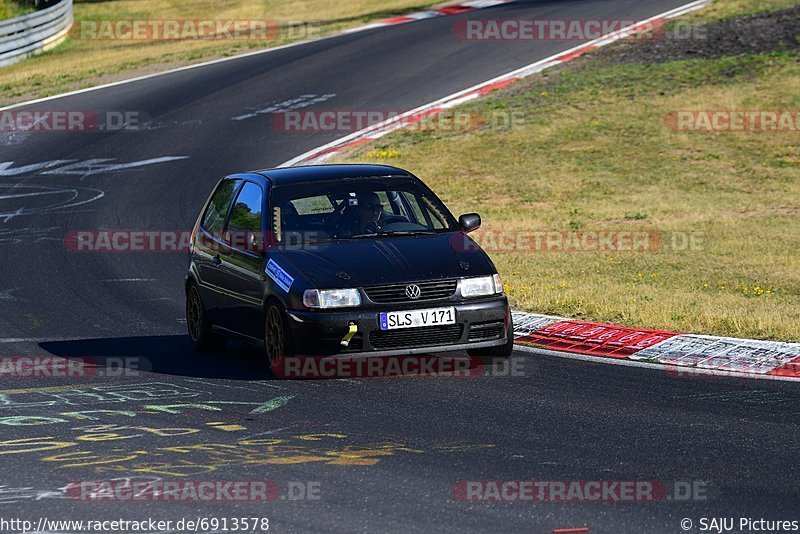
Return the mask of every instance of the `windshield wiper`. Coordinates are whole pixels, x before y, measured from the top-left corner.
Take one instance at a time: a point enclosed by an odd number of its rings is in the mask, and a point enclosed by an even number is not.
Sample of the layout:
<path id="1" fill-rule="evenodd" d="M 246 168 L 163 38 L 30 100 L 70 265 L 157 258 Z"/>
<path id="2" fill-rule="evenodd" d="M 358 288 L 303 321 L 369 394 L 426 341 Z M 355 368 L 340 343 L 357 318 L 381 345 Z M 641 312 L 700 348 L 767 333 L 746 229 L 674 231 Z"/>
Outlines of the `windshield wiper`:
<path id="1" fill-rule="evenodd" d="M 432 230 L 406 230 L 402 231 L 383 231 L 359 234 L 343 237 L 345 239 L 359 239 L 380 237 L 399 236 L 422 235 L 433 235 L 437 233 Z"/>
<path id="2" fill-rule="evenodd" d="M 437 233 L 433 230 L 404 230 L 400 231 L 384 231 L 378 232 L 378 236 L 407 235 L 433 235 Z"/>

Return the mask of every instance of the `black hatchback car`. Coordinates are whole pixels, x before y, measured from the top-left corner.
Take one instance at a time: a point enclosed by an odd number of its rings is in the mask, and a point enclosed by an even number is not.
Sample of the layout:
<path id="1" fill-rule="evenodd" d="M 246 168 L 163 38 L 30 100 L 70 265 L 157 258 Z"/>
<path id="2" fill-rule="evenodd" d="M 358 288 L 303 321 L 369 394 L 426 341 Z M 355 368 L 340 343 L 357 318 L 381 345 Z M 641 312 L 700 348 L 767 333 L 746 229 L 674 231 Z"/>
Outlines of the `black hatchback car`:
<path id="1" fill-rule="evenodd" d="M 456 220 L 434 193 L 414 175 L 396 167 L 376 165 L 322 165 L 274 169 L 231 175 L 221 180 L 205 205 L 193 229 L 190 248 L 191 265 L 185 282 L 188 331 L 197 350 L 220 350 L 229 336 L 264 347 L 270 364 L 275 365 L 281 356 L 392 355 L 464 351 L 486 362 L 508 358 L 514 345 L 510 310 L 499 275 L 487 254 L 466 234 L 481 226 L 479 214 L 466 214 Z"/>

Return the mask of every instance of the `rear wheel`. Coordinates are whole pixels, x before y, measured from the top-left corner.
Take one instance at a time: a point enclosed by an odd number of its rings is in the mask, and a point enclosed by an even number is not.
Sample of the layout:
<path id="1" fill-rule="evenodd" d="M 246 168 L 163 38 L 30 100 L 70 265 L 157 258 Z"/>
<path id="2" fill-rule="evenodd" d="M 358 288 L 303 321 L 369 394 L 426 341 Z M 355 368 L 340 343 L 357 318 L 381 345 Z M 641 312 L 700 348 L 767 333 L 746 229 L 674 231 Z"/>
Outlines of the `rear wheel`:
<path id="1" fill-rule="evenodd" d="M 283 363 L 283 358 L 292 355 L 293 345 L 290 332 L 285 319 L 286 315 L 282 308 L 278 305 L 273 303 L 268 306 L 265 316 L 265 328 L 264 339 L 266 355 L 271 369 L 278 377 L 280 374 L 280 368 Z"/>
<path id="2" fill-rule="evenodd" d="M 202 303 L 200 295 L 196 285 L 192 283 L 187 291 L 186 304 L 186 315 L 188 331 L 193 344 L 196 350 L 201 352 L 214 351 L 218 351 L 223 349 L 227 341 L 225 337 L 215 333 L 211 329 L 211 324 Z"/>
<path id="3" fill-rule="evenodd" d="M 481 365 L 488 365 L 501 364 L 507 361 L 513 351 L 514 341 L 513 328 L 509 326 L 506 338 L 506 343 L 502 345 L 498 346 L 476 349 L 471 349 L 467 351 L 468 355 L 472 358 L 479 358 Z"/>

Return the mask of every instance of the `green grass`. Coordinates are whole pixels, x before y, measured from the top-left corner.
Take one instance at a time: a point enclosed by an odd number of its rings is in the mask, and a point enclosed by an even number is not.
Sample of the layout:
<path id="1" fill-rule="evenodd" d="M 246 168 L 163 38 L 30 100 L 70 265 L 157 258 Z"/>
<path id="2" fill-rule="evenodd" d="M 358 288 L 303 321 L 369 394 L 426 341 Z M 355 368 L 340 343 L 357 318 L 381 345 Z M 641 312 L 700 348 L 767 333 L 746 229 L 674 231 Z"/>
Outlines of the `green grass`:
<path id="1" fill-rule="evenodd" d="M 0 0 L 0 20 L 5 20 L 21 16 L 33 12 L 35 9 L 32 3 L 25 3 L 12 0 Z"/>
<path id="2" fill-rule="evenodd" d="M 409 169 L 424 179 L 456 213 L 480 211 L 487 231 L 631 230 L 656 232 L 667 240 L 658 251 L 633 253 L 517 251 L 492 252 L 515 308 L 633 326 L 768 339 L 800 341 L 800 132 L 722 133 L 675 132 L 666 127 L 664 117 L 674 110 L 800 110 L 800 53 L 783 52 L 663 63 L 603 66 L 588 56 L 562 68 L 527 79 L 461 109 L 484 114 L 513 111 L 523 122 L 510 130 L 485 127 L 471 132 L 400 132 L 383 137 L 379 146 L 366 146 L 344 158 L 348 161 L 383 161 Z M 692 236 L 699 240 L 693 249 L 670 245 L 670 236 Z M 728 2 L 739 11 L 756 2 Z"/>

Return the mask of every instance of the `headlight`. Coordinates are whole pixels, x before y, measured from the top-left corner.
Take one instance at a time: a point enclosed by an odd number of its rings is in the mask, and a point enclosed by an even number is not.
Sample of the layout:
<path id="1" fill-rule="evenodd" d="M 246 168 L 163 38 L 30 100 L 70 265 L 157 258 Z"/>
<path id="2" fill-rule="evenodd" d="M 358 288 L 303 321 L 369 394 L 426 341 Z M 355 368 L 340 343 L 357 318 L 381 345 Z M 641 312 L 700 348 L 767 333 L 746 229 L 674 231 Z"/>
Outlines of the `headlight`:
<path id="1" fill-rule="evenodd" d="M 361 304 L 360 292 L 356 289 L 353 288 L 349 289 L 338 289 L 324 290 L 310 289 L 305 291 L 303 297 L 303 302 L 306 307 L 313 308 L 328 308 L 355 307 Z"/>
<path id="2" fill-rule="evenodd" d="M 482 277 L 461 279 L 461 297 L 468 298 L 495 295 L 503 292 L 503 286 L 499 274 Z"/>

